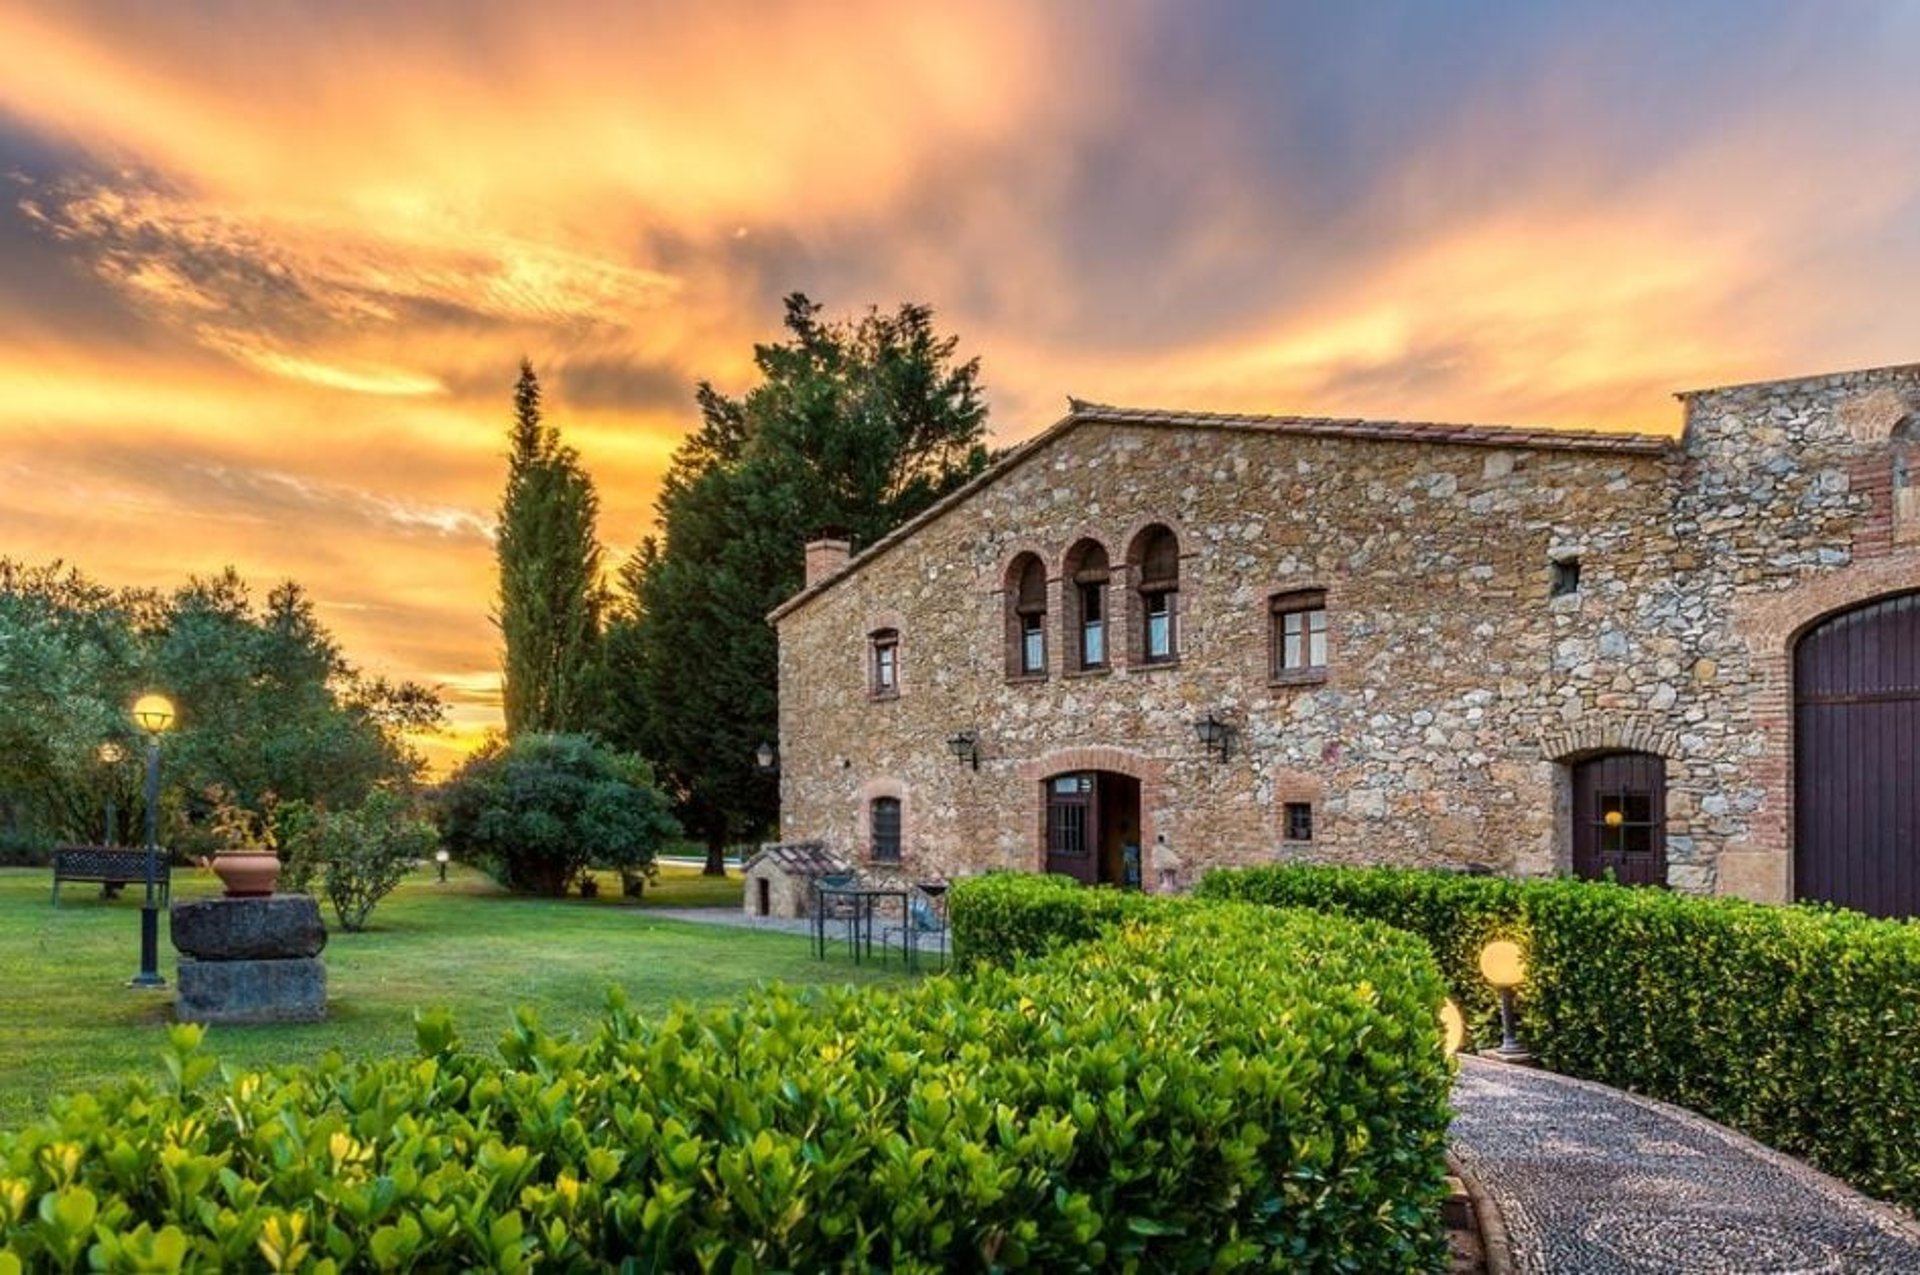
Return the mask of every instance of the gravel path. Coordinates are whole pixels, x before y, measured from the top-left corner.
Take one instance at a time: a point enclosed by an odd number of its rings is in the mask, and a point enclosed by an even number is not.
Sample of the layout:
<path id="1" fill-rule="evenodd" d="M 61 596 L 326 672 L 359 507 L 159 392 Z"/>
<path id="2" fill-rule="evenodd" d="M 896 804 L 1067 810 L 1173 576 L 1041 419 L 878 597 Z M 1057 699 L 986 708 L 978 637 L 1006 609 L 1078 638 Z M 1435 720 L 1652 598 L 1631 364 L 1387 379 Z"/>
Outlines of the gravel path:
<path id="1" fill-rule="evenodd" d="M 1523 1067 L 1465 1057 L 1454 1091 L 1453 1157 L 1498 1211 L 1511 1271 L 1519 1275 L 1726 1273 L 1730 1275 L 1920 1273 L 1920 1224 L 1896 1210 L 1868 1199 L 1827 1176 L 1692 1113 L 1605 1087 Z M 1499 1254 L 1489 1251 L 1489 1270 L 1500 1272 Z"/>

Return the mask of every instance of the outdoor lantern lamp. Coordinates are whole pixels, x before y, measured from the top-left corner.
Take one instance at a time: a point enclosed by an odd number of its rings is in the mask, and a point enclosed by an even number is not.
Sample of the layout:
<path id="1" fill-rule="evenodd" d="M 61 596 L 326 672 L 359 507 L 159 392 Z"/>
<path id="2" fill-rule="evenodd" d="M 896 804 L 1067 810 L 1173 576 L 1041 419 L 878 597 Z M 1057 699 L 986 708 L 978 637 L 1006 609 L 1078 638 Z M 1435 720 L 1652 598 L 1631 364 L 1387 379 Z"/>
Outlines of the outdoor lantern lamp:
<path id="1" fill-rule="evenodd" d="M 1233 728 L 1210 710 L 1204 718 L 1196 720 L 1194 727 L 1198 740 L 1210 754 L 1217 751 L 1219 760 L 1224 763 L 1230 756 Z"/>
<path id="2" fill-rule="evenodd" d="M 1499 991 L 1503 1040 L 1494 1053 L 1502 1061 L 1520 1063 L 1531 1062 L 1531 1057 L 1517 1039 L 1514 1029 L 1514 989 L 1525 980 L 1527 971 L 1524 958 L 1518 945 L 1508 940 L 1497 940 L 1484 947 L 1479 958 L 1480 970 L 1489 983 Z"/>
<path id="3" fill-rule="evenodd" d="M 759 770 L 766 772 L 770 772 L 776 769 L 777 759 L 776 749 L 772 743 L 763 741 L 758 746 L 755 753 L 756 760 Z"/>
<path id="4" fill-rule="evenodd" d="M 450 852 L 444 848 L 437 850 L 434 857 L 437 869 L 437 879 L 439 883 L 444 883 L 447 878 L 447 870 L 450 859 Z"/>
<path id="5" fill-rule="evenodd" d="M 108 778 L 105 801 L 105 845 L 110 848 L 117 846 L 116 811 L 115 794 L 117 785 L 114 776 L 115 769 L 125 758 L 125 751 L 118 742 L 109 740 L 101 744 L 97 750 L 97 758 L 108 771 Z"/>
<path id="6" fill-rule="evenodd" d="M 963 730 L 950 735 L 946 741 L 948 749 L 957 760 L 964 764 L 969 764 L 973 770 L 979 771 L 979 749 L 977 732 L 970 730 Z"/>
<path id="7" fill-rule="evenodd" d="M 1464 1018 L 1459 1008 L 1452 999 L 1447 999 L 1438 1013 L 1443 1032 L 1443 1046 L 1446 1056 L 1450 1058 L 1457 1054 L 1464 1043 L 1466 1034 Z"/>
<path id="8" fill-rule="evenodd" d="M 172 726 L 175 716 L 174 706 L 165 696 L 149 693 L 138 698 L 131 709 L 132 719 L 147 736 L 145 803 L 145 847 L 146 857 L 145 892 L 141 917 L 141 936 L 140 969 L 129 985 L 141 988 L 161 988 L 167 985 L 158 970 L 158 921 L 155 889 L 157 872 L 157 812 L 159 792 L 160 735 Z"/>

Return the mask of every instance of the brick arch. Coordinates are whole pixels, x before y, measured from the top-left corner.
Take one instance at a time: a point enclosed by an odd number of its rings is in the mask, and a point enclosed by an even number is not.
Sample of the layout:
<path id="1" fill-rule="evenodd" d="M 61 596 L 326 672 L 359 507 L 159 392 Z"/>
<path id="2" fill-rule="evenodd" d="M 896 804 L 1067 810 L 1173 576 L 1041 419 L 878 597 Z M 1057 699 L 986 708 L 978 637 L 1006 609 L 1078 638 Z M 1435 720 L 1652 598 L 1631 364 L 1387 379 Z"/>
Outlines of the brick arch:
<path id="1" fill-rule="evenodd" d="M 1609 752 L 1630 752 L 1651 753 L 1671 760 L 1678 752 L 1678 731 L 1667 724 L 1664 718 L 1648 714 L 1591 714 L 1564 728 L 1543 732 L 1540 741 L 1541 754 L 1549 761 L 1566 764 L 1597 754 Z"/>
<path id="2" fill-rule="evenodd" d="M 1753 657 L 1750 696 L 1759 748 L 1752 769 L 1765 795 L 1751 817 L 1748 841 L 1723 847 L 1719 876 L 1722 892 L 1735 892 L 1767 901 L 1789 901 L 1795 896 L 1792 867 L 1794 818 L 1793 653 L 1799 638 L 1827 617 L 1920 587 L 1920 548 L 1901 548 L 1883 557 L 1861 561 L 1763 596 L 1736 600 L 1732 630 Z M 1738 884 L 1730 887 L 1729 860 L 1738 865 Z"/>
<path id="3" fill-rule="evenodd" d="M 1005 591 L 1014 562 L 1029 554 L 1038 558 L 1047 572 L 1049 581 L 1057 579 L 1064 550 L 1051 550 L 1038 542 L 1022 540 L 1014 543 L 1004 550 L 997 561 L 996 572 L 990 582 L 990 591 L 996 592 Z"/>
<path id="4" fill-rule="evenodd" d="M 1080 771 L 1109 771 L 1135 778 L 1140 786 L 1140 838 L 1143 852 L 1155 845 L 1156 830 L 1154 812 L 1164 799 L 1167 762 L 1134 751 L 1110 746 L 1081 746 L 1055 750 L 1024 762 L 1016 773 L 1027 791 L 1032 870 L 1045 872 L 1046 805 L 1043 781 L 1054 775 Z M 1151 878 L 1143 882 L 1149 890 L 1155 888 Z"/>
<path id="5" fill-rule="evenodd" d="M 1197 539 L 1177 516 L 1166 510 L 1151 510 L 1127 524 L 1118 541 L 1123 547 L 1123 558 L 1130 561 L 1135 546 L 1143 533 L 1149 528 L 1163 525 L 1174 535 L 1180 547 L 1180 557 L 1183 561 L 1196 553 Z"/>

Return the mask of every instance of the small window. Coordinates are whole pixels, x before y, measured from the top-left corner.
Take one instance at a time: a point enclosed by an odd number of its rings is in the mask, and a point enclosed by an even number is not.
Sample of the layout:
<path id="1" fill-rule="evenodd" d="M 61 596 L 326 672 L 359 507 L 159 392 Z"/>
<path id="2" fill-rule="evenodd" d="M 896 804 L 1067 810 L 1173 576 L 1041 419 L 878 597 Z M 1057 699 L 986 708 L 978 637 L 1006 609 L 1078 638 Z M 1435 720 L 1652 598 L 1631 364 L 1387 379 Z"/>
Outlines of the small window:
<path id="1" fill-rule="evenodd" d="M 1104 671 L 1108 666 L 1108 594 L 1110 573 L 1107 552 L 1097 541 L 1084 540 L 1077 543 L 1065 557 L 1063 575 L 1064 616 L 1063 637 L 1071 656 L 1069 671 Z"/>
<path id="2" fill-rule="evenodd" d="M 1106 583 L 1080 584 L 1081 612 L 1081 667 L 1089 669 L 1102 667 L 1106 664 L 1105 643 L 1105 605 Z"/>
<path id="3" fill-rule="evenodd" d="M 1578 558 L 1567 558 L 1553 561 L 1550 568 L 1550 596 L 1557 598 L 1577 593 L 1580 587 L 1581 575 L 1581 564 Z"/>
<path id="4" fill-rule="evenodd" d="M 1284 840 L 1291 842 L 1307 842 L 1313 840 L 1313 815 L 1311 803 L 1305 802 L 1286 802 L 1283 807 L 1284 821 Z"/>
<path id="5" fill-rule="evenodd" d="M 1043 677 L 1047 670 L 1046 630 L 1048 585 L 1045 566 L 1036 554 L 1021 554 L 1010 567 L 1005 585 L 1007 603 L 1008 647 L 1007 673 L 1011 677 Z"/>
<path id="6" fill-rule="evenodd" d="M 1272 671 L 1275 678 L 1286 679 L 1324 672 L 1328 662 L 1328 618 L 1324 591 L 1314 590 L 1277 595 L 1272 601 Z"/>
<path id="7" fill-rule="evenodd" d="M 873 861 L 895 863 L 901 860 L 901 802 L 898 798 L 883 797 L 873 799 L 870 805 L 870 854 Z"/>
<path id="8" fill-rule="evenodd" d="M 1129 561 L 1134 571 L 1141 617 L 1138 657 L 1146 664 L 1170 663 L 1178 659 L 1177 596 L 1180 587 L 1178 542 L 1170 528 L 1154 525 L 1142 531 L 1129 551 Z"/>
<path id="9" fill-rule="evenodd" d="M 1023 675 L 1033 675 L 1045 673 L 1046 665 L 1044 627 L 1045 617 L 1043 613 L 1022 615 L 1021 654 L 1020 670 Z"/>
<path id="10" fill-rule="evenodd" d="M 875 632 L 870 638 L 871 660 L 871 693 L 876 697 L 890 697 L 898 694 L 899 682 L 899 640 L 897 631 L 889 629 Z"/>

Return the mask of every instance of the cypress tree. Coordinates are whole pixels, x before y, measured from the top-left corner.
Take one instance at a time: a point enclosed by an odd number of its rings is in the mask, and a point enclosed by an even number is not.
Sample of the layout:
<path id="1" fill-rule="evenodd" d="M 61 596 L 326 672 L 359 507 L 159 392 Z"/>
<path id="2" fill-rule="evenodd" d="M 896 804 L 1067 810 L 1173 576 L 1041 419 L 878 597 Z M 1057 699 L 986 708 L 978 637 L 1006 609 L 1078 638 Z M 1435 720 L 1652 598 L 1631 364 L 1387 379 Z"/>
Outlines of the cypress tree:
<path id="1" fill-rule="evenodd" d="M 542 420 L 540 387 L 530 361 L 523 359 L 515 391 L 507 479 L 495 534 L 500 593 L 495 619 L 504 640 L 503 703 L 507 733 L 581 731 L 594 710 L 592 700 L 599 673 L 602 601 L 600 546 L 596 538 L 597 494 L 575 451 L 560 442 L 558 430 Z"/>

